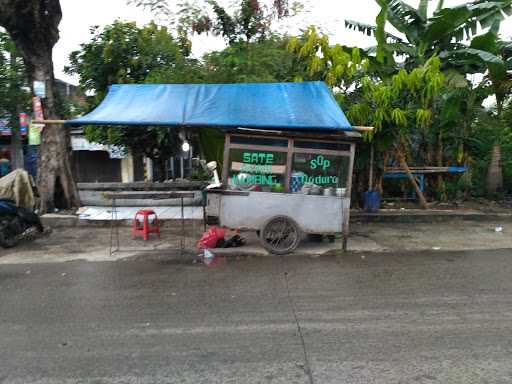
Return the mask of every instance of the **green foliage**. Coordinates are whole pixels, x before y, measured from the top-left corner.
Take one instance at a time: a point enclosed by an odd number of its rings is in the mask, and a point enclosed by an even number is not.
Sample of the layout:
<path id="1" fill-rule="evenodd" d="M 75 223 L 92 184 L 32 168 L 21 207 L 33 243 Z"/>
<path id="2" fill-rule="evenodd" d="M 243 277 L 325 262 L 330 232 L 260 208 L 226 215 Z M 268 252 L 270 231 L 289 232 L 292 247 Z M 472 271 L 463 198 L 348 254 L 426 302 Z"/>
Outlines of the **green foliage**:
<path id="1" fill-rule="evenodd" d="M 395 66 L 394 56 L 404 57 L 407 68 L 411 69 L 423 63 L 433 55 L 450 55 L 452 51 L 467 48 L 459 42 L 465 39 L 470 39 L 476 35 L 478 26 L 484 29 L 489 28 L 493 31 L 497 31 L 503 18 L 503 13 L 509 14 L 512 10 L 512 0 L 491 1 L 479 0 L 453 7 L 443 8 L 444 3 L 440 1 L 433 15 L 429 17 L 427 0 L 420 0 L 419 7 L 415 8 L 400 0 L 376 0 L 381 9 L 374 26 L 347 20 L 344 24 L 349 28 L 375 37 L 377 42 L 376 59 L 383 64 Z M 405 36 L 405 40 L 385 31 L 388 23 Z M 447 60 L 444 65 L 449 68 L 452 64 Z M 488 46 L 477 48 L 486 51 Z"/>
<path id="2" fill-rule="evenodd" d="M 167 159 L 171 156 L 177 154 L 180 149 L 181 142 L 176 134 L 174 134 L 170 128 L 154 127 L 126 127 L 103 127 L 99 128 L 95 127 L 87 127 L 85 132 L 86 136 L 89 141 L 124 147 L 129 148 L 134 154 L 142 154 L 153 159 Z"/>
<path id="3" fill-rule="evenodd" d="M 222 169 L 223 158 L 224 144 L 224 136 L 223 132 L 213 128 L 202 128 L 199 137 L 199 144 L 201 148 L 201 152 L 204 159 L 208 161 L 215 161 L 219 164 L 219 169 Z"/>
<path id="4" fill-rule="evenodd" d="M 273 36 L 268 39 L 250 44 L 240 43 L 235 43 L 221 51 L 209 53 L 204 56 L 204 66 L 207 73 L 208 82 L 216 83 L 247 82 L 263 82 L 292 81 L 295 77 L 303 75 L 302 70 L 297 64 L 294 55 L 286 50 L 287 39 L 277 36 Z"/>
<path id="5" fill-rule="evenodd" d="M 489 166 L 491 150 L 495 144 L 500 144 L 502 148 L 502 161 L 505 193 L 509 194 L 512 193 L 512 105 L 509 103 L 505 108 L 500 118 L 495 111 L 486 111 L 479 114 L 473 125 L 473 134 L 468 141 L 468 145 L 472 157 L 473 179 L 473 193 L 478 196 L 484 196 L 486 193 L 486 187 L 485 183 Z"/>
<path id="6" fill-rule="evenodd" d="M 426 64 L 411 71 L 403 69 L 389 79 L 377 82 L 368 77 L 361 79 L 361 98 L 359 102 L 351 105 L 348 110 L 348 117 L 357 124 L 375 126 L 377 134 L 384 130 L 389 131 L 400 141 L 404 141 L 404 137 L 416 126 L 427 128 L 432 124 L 435 102 L 441 91 L 445 81 L 444 76 L 440 69 L 440 59 L 433 56 Z"/>
<path id="7" fill-rule="evenodd" d="M 463 164 L 473 168 L 455 184 L 438 180 L 437 191 L 442 194 L 455 185 L 455 189 L 464 187 L 466 197 L 472 185 L 476 190 L 482 191 L 493 144 L 502 144 L 497 138 L 505 136 L 500 124 L 492 123 L 493 130 L 500 133 L 497 137 L 483 128 L 490 120 L 482 118 L 482 101 L 492 95 L 496 97 L 496 119 L 500 121 L 500 116 L 512 90 L 512 79 L 508 74 L 512 61 L 512 44 L 499 38 L 498 32 L 501 21 L 512 12 L 512 0 L 490 1 L 477 0 L 446 9 L 442 0 L 438 1 L 436 9 L 432 15 L 428 11 L 428 0 L 420 0 L 417 9 L 400 0 L 376 0 L 381 9 L 374 26 L 351 21 L 346 21 L 346 27 L 376 37 L 377 47 L 364 51 L 370 63 L 368 75 L 347 99 L 345 106 L 356 123 L 375 125 L 378 131 L 374 139 L 378 148 L 387 150 L 400 141 L 409 147 L 408 154 L 410 161 L 418 165 Z M 433 59 L 437 56 L 438 68 L 433 68 L 431 75 L 423 74 L 422 68 Z M 484 79 L 478 83 L 470 83 L 467 74 L 482 74 Z M 404 37 L 393 35 L 386 31 L 389 23 Z M 475 145 L 475 135 L 485 135 L 485 144 Z M 505 176 L 510 172 L 509 163 L 503 161 Z M 390 141 L 390 131 L 398 132 L 399 136 Z M 381 145 L 380 140 L 385 140 L 388 145 Z M 485 30 L 477 36 L 479 28 Z"/>
<path id="8" fill-rule="evenodd" d="M 29 109 L 31 99 L 24 65 L 20 55 L 11 39 L 9 37 L 7 33 L 0 31 L 0 116 L 5 115 L 10 116 L 10 124 L 13 129 L 18 129 L 19 125 L 18 113 Z"/>
<path id="9" fill-rule="evenodd" d="M 175 25 L 179 36 L 188 36 L 195 34 L 210 33 L 224 37 L 230 46 L 243 41 L 247 43 L 264 40 L 272 34 L 272 23 L 276 20 L 292 16 L 300 12 L 304 6 L 297 1 L 291 3 L 287 0 L 274 0 L 270 2 L 258 0 L 241 0 L 231 3 L 229 7 L 223 7 L 217 0 L 184 0 L 176 4 L 177 11 L 168 6 L 167 0 L 129 0 L 128 2 L 144 8 L 150 9 L 155 15 L 166 18 Z"/>
<path id="10" fill-rule="evenodd" d="M 160 27 L 153 23 L 141 28 L 132 23 L 116 22 L 100 31 L 97 27 L 91 30 L 92 38 L 90 42 L 81 45 L 81 49 L 72 53 L 70 57 L 70 66 L 65 70 L 71 74 L 78 74 L 83 91 L 95 93 L 88 99 L 91 110 L 105 97 L 109 85 L 116 83 L 186 83 L 203 81 L 200 63 L 184 56 L 179 44 L 165 27 Z M 143 154 L 154 159 L 166 159 L 175 154 L 179 147 L 179 141 L 176 131 L 160 127 L 115 127 L 107 129 L 100 127 L 87 127 L 86 136 L 90 141 L 126 147 L 136 154 Z"/>
<path id="11" fill-rule="evenodd" d="M 95 92 L 94 102 L 98 102 L 103 99 L 110 85 L 117 83 L 157 83 L 196 82 L 200 76 L 199 63 L 184 56 L 178 43 L 169 32 L 166 27 L 160 27 L 153 23 L 141 28 L 137 27 L 135 23 L 128 23 L 117 21 L 107 26 L 101 32 L 96 26 L 91 29 L 91 41 L 82 45 L 80 50 L 72 52 L 70 56 L 70 66 L 66 68 L 66 73 L 79 75 L 80 85 L 85 92 Z"/>
<path id="12" fill-rule="evenodd" d="M 347 93 L 350 88 L 360 80 L 361 76 L 365 74 L 369 66 L 369 61 L 365 55 L 363 55 L 360 49 L 347 47 L 338 44 L 331 46 L 327 35 L 318 33 L 316 27 L 310 26 L 301 37 L 291 38 L 288 44 L 288 51 L 295 53 L 306 69 L 307 79 L 316 80 L 323 80 L 335 90 L 336 95 L 343 95 Z"/>

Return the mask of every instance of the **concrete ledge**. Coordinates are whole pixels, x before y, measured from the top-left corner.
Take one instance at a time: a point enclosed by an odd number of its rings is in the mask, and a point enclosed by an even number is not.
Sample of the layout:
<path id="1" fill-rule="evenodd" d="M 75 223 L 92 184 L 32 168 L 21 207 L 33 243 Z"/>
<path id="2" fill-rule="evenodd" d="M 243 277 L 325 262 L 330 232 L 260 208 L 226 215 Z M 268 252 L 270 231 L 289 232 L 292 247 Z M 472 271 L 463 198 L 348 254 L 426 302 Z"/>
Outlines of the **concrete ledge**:
<path id="1" fill-rule="evenodd" d="M 178 190 L 189 190 L 202 189 L 209 183 L 201 181 L 190 181 L 182 180 L 184 181 L 162 182 L 144 182 L 122 183 L 118 182 L 102 183 L 76 183 L 79 190 L 111 191 L 125 191 L 129 190 L 136 191 L 161 190 L 161 191 Z"/>
<path id="2" fill-rule="evenodd" d="M 53 214 L 46 214 L 41 216 L 41 221 L 43 226 L 55 228 L 56 227 L 73 227 L 77 226 L 79 221 L 78 216 L 71 215 Z"/>
<path id="3" fill-rule="evenodd" d="M 47 214 L 41 217 L 41 221 L 45 227 L 57 228 L 70 227 L 91 227 L 102 228 L 111 226 L 111 220 L 93 220 L 79 219 L 78 216 L 69 215 Z M 159 219 L 159 223 L 161 227 L 179 227 L 181 224 L 181 220 L 167 219 Z M 189 219 L 184 220 L 186 226 L 191 225 L 203 225 L 203 220 Z M 132 220 L 119 220 L 116 222 L 119 227 L 131 227 L 132 224 Z"/>
<path id="4" fill-rule="evenodd" d="M 147 206 L 154 207 L 164 207 L 181 206 L 181 200 L 177 199 L 117 199 L 115 204 L 119 207 Z M 86 206 L 111 207 L 112 201 L 104 197 L 105 192 L 115 192 L 114 188 L 112 191 L 98 190 L 79 190 L 79 194 L 82 205 Z M 183 200 L 184 206 L 202 206 L 202 191 L 189 191 L 194 193 L 194 198 L 184 198 Z M 148 190 L 147 193 L 156 192 L 160 192 L 157 190 Z"/>
<path id="5" fill-rule="evenodd" d="M 384 223 L 388 222 L 393 223 L 427 223 L 444 222 L 452 220 L 481 221 L 483 222 L 488 221 L 512 221 L 512 213 L 487 213 L 476 211 L 462 211 L 440 210 L 384 210 L 377 213 L 369 213 L 358 211 L 351 211 L 351 222 L 379 222 Z"/>

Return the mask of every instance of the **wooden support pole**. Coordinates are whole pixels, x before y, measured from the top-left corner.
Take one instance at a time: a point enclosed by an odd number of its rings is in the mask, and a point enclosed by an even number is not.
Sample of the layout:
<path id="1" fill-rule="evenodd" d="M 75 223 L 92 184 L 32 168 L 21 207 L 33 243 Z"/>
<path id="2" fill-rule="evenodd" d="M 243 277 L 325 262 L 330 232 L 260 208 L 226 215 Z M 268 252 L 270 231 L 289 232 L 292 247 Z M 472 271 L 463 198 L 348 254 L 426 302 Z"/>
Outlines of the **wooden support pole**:
<path id="1" fill-rule="evenodd" d="M 373 141 L 370 145 L 370 160 L 369 179 L 369 191 L 373 191 L 373 181 L 374 161 L 374 146 Z"/>
<path id="2" fill-rule="evenodd" d="M 363 126 L 355 126 L 354 125 L 353 130 L 361 132 L 373 132 L 374 128 L 375 127 Z"/>
<path id="3" fill-rule="evenodd" d="M 229 173 L 230 165 L 229 163 L 230 159 L 231 139 L 231 135 L 228 133 L 225 134 L 224 152 L 223 159 L 222 180 L 222 184 L 225 189 L 229 184 Z"/>
<path id="4" fill-rule="evenodd" d="M 65 120 L 33 120 L 32 123 L 37 124 L 63 124 L 67 121 Z"/>

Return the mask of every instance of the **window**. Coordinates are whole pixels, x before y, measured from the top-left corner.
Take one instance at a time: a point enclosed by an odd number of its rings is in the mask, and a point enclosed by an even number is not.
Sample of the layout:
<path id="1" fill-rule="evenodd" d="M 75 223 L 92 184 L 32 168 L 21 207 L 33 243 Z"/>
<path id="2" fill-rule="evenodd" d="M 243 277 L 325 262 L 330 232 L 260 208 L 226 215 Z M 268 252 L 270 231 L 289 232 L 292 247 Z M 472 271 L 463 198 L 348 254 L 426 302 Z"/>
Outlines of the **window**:
<path id="1" fill-rule="evenodd" d="M 229 159 L 224 169 L 228 176 L 225 182 L 229 189 L 249 191 L 278 192 L 298 193 L 305 184 L 314 184 L 322 188 L 348 188 L 351 152 L 351 144 L 346 142 L 300 139 L 264 136 L 263 137 L 231 135 L 230 140 Z M 291 164 L 291 168 L 287 170 L 287 164 Z"/>
<path id="2" fill-rule="evenodd" d="M 299 192 L 305 184 L 315 184 L 324 187 L 329 187 L 336 188 L 347 187 L 350 157 L 346 156 L 339 156 L 318 154 L 300 153 L 294 153 L 293 158 L 290 183 L 290 192 L 295 193 Z"/>
<path id="3" fill-rule="evenodd" d="M 232 189 L 272 192 L 284 192 L 286 172 L 286 152 L 264 151 L 257 151 L 249 149 L 230 149 L 229 172 L 228 186 Z"/>

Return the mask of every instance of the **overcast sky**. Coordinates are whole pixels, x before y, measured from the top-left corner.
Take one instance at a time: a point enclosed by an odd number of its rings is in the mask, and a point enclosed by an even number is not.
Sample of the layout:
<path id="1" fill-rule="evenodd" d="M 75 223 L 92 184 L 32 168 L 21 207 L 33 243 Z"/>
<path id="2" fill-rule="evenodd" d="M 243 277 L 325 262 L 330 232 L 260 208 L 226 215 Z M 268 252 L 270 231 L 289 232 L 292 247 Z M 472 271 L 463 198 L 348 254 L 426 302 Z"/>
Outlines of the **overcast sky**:
<path id="1" fill-rule="evenodd" d="M 150 12 L 128 5 L 126 0 L 89 0 L 85 1 L 69 0 L 60 0 L 62 8 L 63 16 L 60 26 L 60 39 L 54 50 L 54 61 L 56 77 L 65 80 L 74 84 L 78 84 L 78 79 L 64 74 L 63 70 L 68 61 L 69 53 L 79 48 L 80 44 L 88 41 L 91 37 L 89 30 L 93 25 L 103 26 L 107 25 L 118 19 L 126 21 L 135 21 L 139 25 L 144 25 L 154 18 Z M 290 33 L 298 33 L 300 29 L 312 24 L 319 26 L 331 36 L 331 41 L 349 45 L 356 45 L 367 47 L 374 44 L 374 40 L 360 33 L 346 30 L 344 26 L 343 20 L 350 19 L 373 24 L 379 9 L 374 0 L 310 0 L 305 13 L 280 27 Z M 197 57 L 210 50 L 221 49 L 224 45 L 222 39 L 209 36 L 201 36 L 193 38 L 193 52 Z M 512 37 L 512 19 L 508 19 L 502 23 L 501 32 L 502 36 L 506 38 Z M 445 6 L 453 6 L 465 2 L 460 0 L 445 0 Z M 227 5 L 232 2 L 229 0 L 219 0 L 221 4 Z M 416 5 L 418 1 L 408 1 L 409 4 Z M 432 9 L 438 1 L 432 1 Z M 170 0 L 170 4 L 176 1 Z"/>

